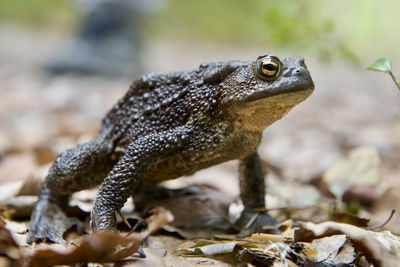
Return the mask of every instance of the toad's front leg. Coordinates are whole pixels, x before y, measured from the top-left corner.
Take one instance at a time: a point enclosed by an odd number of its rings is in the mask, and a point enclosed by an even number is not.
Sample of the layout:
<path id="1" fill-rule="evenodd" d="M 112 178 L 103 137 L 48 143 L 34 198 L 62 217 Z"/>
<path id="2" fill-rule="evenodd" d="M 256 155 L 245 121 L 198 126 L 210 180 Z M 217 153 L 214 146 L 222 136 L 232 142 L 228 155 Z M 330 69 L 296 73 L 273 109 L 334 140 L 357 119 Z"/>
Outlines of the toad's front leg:
<path id="1" fill-rule="evenodd" d="M 123 206 L 127 199 L 140 184 L 145 173 L 151 165 L 160 160 L 179 152 L 188 147 L 187 143 L 192 130 L 188 127 L 178 127 L 178 128 L 160 133 L 150 134 L 139 139 L 131 143 L 127 148 L 125 154 L 104 180 L 95 199 L 94 206 L 91 213 L 91 226 L 94 231 L 116 231 L 116 223 L 115 212 L 119 211 Z"/>

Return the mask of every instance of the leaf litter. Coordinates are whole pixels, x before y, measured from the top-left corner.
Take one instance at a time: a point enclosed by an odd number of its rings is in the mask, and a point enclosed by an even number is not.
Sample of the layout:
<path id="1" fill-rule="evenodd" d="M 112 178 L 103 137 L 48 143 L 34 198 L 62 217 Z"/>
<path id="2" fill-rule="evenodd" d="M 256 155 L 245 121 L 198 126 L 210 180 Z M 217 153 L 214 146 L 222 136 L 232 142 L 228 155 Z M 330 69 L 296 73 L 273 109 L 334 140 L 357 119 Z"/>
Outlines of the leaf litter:
<path id="1" fill-rule="evenodd" d="M 147 202 L 142 213 L 133 211 L 133 205 L 124 208 L 123 214 L 131 223 L 133 218 L 145 219 L 147 211 L 164 204 L 172 213 L 176 221 L 171 223 L 171 216 L 161 208 L 149 217 L 147 226 L 139 225 L 139 232 L 128 235 L 122 231 L 120 235 L 96 234 L 80 237 L 68 236 L 69 245 L 65 247 L 55 244 L 38 244 L 34 247 L 25 243 L 26 221 L 37 197 L 37 193 L 51 163 L 59 152 L 88 139 L 97 132 L 101 118 L 125 91 L 131 81 L 73 77 L 49 78 L 40 71 L 38 65 L 24 61 L 22 55 L 20 59 L 25 65 L 12 65 L 14 61 L 8 61 L 7 72 L 15 70 L 15 75 L 9 75 L 0 68 L 1 86 L 0 123 L 0 200 L 2 218 L 0 222 L 0 266 L 16 266 L 66 264 L 89 262 L 116 262 L 120 266 L 237 266 L 240 262 L 244 266 L 335 266 L 399 266 L 399 212 L 395 213 L 393 217 L 383 228 L 390 231 L 371 231 L 366 227 L 380 226 L 389 216 L 392 209 L 400 208 L 398 170 L 400 140 L 397 135 L 400 128 L 398 96 L 384 89 L 385 79 L 375 78 L 346 65 L 317 65 L 312 72 L 319 86 L 307 104 L 299 107 L 266 133 L 260 152 L 266 164 L 272 166 L 268 179 L 270 191 L 267 196 L 268 210 L 283 222 L 280 235 L 268 235 L 259 232 L 245 239 L 212 231 L 213 224 L 220 231 L 230 222 L 227 207 L 237 194 L 236 181 L 227 180 L 237 172 L 232 163 L 196 174 L 192 182 L 217 188 L 218 195 L 206 190 L 201 194 L 181 195 Z M 96 191 L 91 190 L 74 195 L 72 201 L 77 209 L 69 209 L 69 214 L 77 214 L 88 226 L 88 213 Z M 177 53 L 161 53 L 155 58 L 171 63 L 179 59 L 166 60 L 166 56 Z M 41 47 L 50 51 L 53 45 L 44 37 Z M 181 187 L 187 187 L 189 179 L 178 179 Z M 137 251 L 141 244 L 146 257 L 142 259 Z M 320 186 L 310 182 L 315 176 L 321 180 Z M 166 52 L 175 46 L 166 44 Z M 213 222 L 200 229 L 204 222 Z M 337 76 L 349 78 L 337 80 Z M 206 176 L 211 178 L 204 184 Z"/>
<path id="2" fill-rule="evenodd" d="M 66 253 L 61 253 L 51 249 L 43 250 L 39 250 L 32 256 L 30 264 L 34 267 L 59 265 L 63 264 L 86 263 L 92 262 L 103 263 L 112 263 L 131 256 L 138 251 L 141 242 L 151 234 L 159 229 L 165 224 L 173 220 L 173 216 L 170 212 L 163 208 L 158 208 L 153 210 L 153 215 L 147 219 L 147 227 L 140 232 L 130 234 L 126 236 L 121 236 L 115 233 L 108 232 L 98 233 L 83 237 L 77 245 L 77 247 Z"/>

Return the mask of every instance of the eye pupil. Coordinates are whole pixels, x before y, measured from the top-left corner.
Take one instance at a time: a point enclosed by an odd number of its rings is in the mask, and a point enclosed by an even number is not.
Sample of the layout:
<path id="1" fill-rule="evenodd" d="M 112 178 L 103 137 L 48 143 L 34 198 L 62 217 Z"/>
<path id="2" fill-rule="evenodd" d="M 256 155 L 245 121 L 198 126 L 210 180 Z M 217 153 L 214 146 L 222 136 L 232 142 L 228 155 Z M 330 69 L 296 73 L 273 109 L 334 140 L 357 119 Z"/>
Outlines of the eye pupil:
<path id="1" fill-rule="evenodd" d="M 277 70 L 277 66 L 271 63 L 268 63 L 263 65 L 263 69 L 267 70 L 268 71 L 275 71 Z"/>

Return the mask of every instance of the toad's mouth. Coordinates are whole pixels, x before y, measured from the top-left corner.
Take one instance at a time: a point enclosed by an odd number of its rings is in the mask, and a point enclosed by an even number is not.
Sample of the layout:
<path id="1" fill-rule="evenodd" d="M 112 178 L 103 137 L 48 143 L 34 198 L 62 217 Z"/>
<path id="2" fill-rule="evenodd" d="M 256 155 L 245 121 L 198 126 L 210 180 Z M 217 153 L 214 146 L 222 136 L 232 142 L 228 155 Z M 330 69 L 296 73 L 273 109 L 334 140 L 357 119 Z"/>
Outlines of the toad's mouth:
<path id="1" fill-rule="evenodd" d="M 273 88 L 268 88 L 268 90 L 257 89 L 247 96 L 242 99 L 241 103 L 243 104 L 273 97 L 279 95 L 284 95 L 294 93 L 308 92 L 308 97 L 312 93 L 315 87 L 314 83 L 307 69 L 303 68 L 304 69 L 299 70 L 299 75 L 300 73 L 301 78 L 297 79 L 294 85 L 290 83 L 284 84 L 277 83 Z"/>

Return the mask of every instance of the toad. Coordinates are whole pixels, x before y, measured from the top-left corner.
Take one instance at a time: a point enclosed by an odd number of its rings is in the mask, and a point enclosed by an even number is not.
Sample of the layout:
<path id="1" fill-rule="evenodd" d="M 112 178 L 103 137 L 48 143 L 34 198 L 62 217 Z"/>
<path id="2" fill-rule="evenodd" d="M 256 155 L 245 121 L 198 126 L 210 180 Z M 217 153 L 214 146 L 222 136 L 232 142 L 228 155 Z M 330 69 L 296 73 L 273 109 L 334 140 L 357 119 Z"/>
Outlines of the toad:
<path id="1" fill-rule="evenodd" d="M 127 92 L 104 117 L 100 132 L 90 141 L 65 151 L 59 155 L 50 169 L 33 212 L 27 242 L 30 243 L 45 239 L 55 242 L 63 242 L 63 233 L 73 225 L 78 223 L 76 218 L 67 218 L 65 211 L 70 195 L 74 192 L 92 187 L 100 184 L 91 214 L 91 226 L 94 231 L 116 231 L 116 220 L 115 213 L 121 209 L 130 195 L 134 196 L 141 185 L 154 184 L 170 179 L 192 174 L 197 171 L 230 160 L 239 159 L 240 196 L 245 206 L 241 221 L 247 220 L 256 208 L 264 208 L 264 177 L 257 151 L 265 128 L 288 113 L 292 108 L 310 96 L 315 86 L 302 57 L 293 57 L 282 60 L 275 56 L 263 55 L 252 61 L 236 61 L 202 64 L 196 70 L 166 73 L 148 73 L 136 80 Z M 263 218 L 273 221 L 266 213 Z"/>

